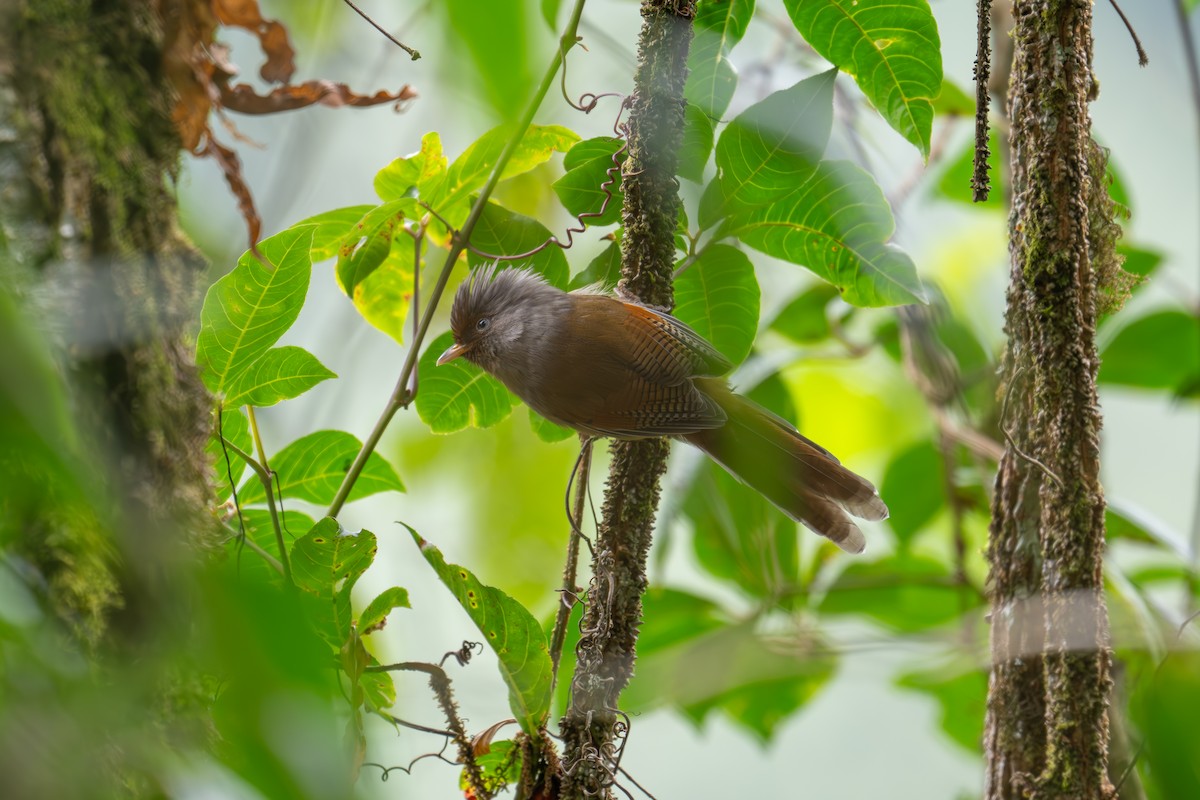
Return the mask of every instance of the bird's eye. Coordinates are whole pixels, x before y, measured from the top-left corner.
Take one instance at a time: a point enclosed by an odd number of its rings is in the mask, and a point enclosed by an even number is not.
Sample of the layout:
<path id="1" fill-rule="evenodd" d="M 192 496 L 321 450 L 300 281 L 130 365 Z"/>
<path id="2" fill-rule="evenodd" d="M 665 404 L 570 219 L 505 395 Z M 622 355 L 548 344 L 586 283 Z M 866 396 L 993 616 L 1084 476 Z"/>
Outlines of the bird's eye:
<path id="1" fill-rule="evenodd" d="M 481 332 L 487 330 L 490 326 L 490 318 L 482 318 L 478 320 L 476 325 L 476 329 Z"/>

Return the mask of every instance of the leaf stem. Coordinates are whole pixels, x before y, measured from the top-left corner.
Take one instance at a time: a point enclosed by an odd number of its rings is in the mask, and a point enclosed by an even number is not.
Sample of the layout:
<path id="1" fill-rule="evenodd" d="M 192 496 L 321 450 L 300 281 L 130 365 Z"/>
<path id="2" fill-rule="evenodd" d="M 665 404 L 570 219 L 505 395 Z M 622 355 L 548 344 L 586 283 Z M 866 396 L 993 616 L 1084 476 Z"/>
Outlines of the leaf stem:
<path id="1" fill-rule="evenodd" d="M 272 569 L 282 575 L 284 574 L 282 563 L 263 548 L 247 536 L 242 539 L 243 545 L 263 558 Z M 226 525 L 226 529 L 234 536 L 242 536 L 241 532 L 235 529 L 230 526 Z"/>
<path id="2" fill-rule="evenodd" d="M 290 562 L 273 493 L 274 489 L 271 478 L 271 473 L 258 461 L 252 456 L 227 439 L 223 439 L 226 447 L 250 466 L 264 486 L 265 494 L 280 556 L 279 560 L 284 577 L 288 584 L 294 585 L 290 566 Z M 255 439 L 258 442 L 257 428 L 254 427 Z M 253 425 L 253 415 L 251 414 L 251 424 Z"/>
<path id="3" fill-rule="evenodd" d="M 367 461 L 397 411 L 411 403 L 415 396 L 415 390 L 409 391 L 409 379 L 416 367 L 422 343 L 457 260 L 464 249 L 496 186 L 549 91 L 569 49 L 576 44 L 577 32 L 585 0 L 576 0 L 558 47 L 535 93 L 506 144 L 477 198 L 463 227 L 452 236 L 450 249 L 430 295 L 394 389 L 384 409 L 344 478 L 327 512 L 328 516 L 335 517 L 339 514 Z"/>

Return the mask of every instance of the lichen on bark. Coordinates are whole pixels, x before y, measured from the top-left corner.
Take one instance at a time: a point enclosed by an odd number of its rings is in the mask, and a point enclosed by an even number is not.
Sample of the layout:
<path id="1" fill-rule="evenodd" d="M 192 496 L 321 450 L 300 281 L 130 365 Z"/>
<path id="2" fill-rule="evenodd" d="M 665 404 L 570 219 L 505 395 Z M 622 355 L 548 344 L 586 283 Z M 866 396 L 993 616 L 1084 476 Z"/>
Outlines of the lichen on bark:
<path id="1" fill-rule="evenodd" d="M 155 603 L 148 599 L 162 571 L 144 569 L 176 541 L 209 548 L 217 532 L 204 449 L 209 424 L 208 398 L 195 367 L 187 328 L 197 311 L 206 264 L 178 231 L 172 178 L 177 173 L 180 144 L 171 119 L 174 91 L 164 72 L 164 36 L 159 11 L 176 3 L 55 1 L 14 3 L 0 19 L 0 80 L 6 92 L 5 116 L 17 135 L 5 156 L 24 164 L 23 182 L 1 210 L 5 221 L 41 244 L 9 260 L 45 301 L 43 323 L 68 346 L 64 354 L 75 418 L 85 439 L 83 449 L 108 502 L 92 514 L 65 515 L 51 503 L 27 508 L 30 523 L 17 547 L 47 579 L 50 606 L 83 639 L 96 646 L 114 621 L 123 632 L 132 633 Z"/>
<path id="2" fill-rule="evenodd" d="M 617 707 L 619 695 L 632 677 L 646 567 L 659 496 L 659 480 L 665 469 L 670 446 L 664 439 L 612 443 L 610 468 L 600 526 L 596 537 L 592 579 L 582 623 L 570 703 L 561 725 L 564 742 L 564 798 L 575 798 L 607 793 L 614 780 L 623 725 Z M 685 112 L 683 94 L 695 7 L 691 0 L 645 0 L 628 134 L 628 156 L 623 169 L 622 185 L 624 190 L 621 290 L 651 305 L 670 308 L 673 300 L 674 233 L 680 208 L 675 174 Z"/>
<path id="3" fill-rule="evenodd" d="M 1101 276 L 1110 276 L 1114 259 L 1111 208 L 1095 200 L 1104 179 L 1102 160 L 1096 159 L 1087 105 L 1093 94 L 1091 6 L 1086 0 L 1019 0 L 1014 5 L 1014 60 L 1008 105 L 1011 118 L 1012 211 L 1010 217 L 1011 280 L 1006 317 L 1008 344 L 1003 363 L 1006 449 L 998 474 L 989 547 L 993 663 L 985 735 L 987 766 L 984 797 L 990 800 L 1025 798 L 1105 798 L 1113 793 L 1107 775 L 1109 669 L 1111 658 L 1101 576 L 1104 541 L 1104 501 L 1099 479 L 1099 413 L 1095 382 L 1098 361 L 1095 339 Z"/>

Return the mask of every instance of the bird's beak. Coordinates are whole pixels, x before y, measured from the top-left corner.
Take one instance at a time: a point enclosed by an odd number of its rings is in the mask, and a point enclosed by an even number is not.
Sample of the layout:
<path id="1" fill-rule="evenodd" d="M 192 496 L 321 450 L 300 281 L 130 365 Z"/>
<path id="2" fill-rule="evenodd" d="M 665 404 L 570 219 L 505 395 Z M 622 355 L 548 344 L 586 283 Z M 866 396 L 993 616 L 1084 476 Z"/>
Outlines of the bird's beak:
<path id="1" fill-rule="evenodd" d="M 461 344 L 455 343 L 439 356 L 436 363 L 439 366 L 443 365 L 458 358 L 466 353 L 467 348 Z"/>

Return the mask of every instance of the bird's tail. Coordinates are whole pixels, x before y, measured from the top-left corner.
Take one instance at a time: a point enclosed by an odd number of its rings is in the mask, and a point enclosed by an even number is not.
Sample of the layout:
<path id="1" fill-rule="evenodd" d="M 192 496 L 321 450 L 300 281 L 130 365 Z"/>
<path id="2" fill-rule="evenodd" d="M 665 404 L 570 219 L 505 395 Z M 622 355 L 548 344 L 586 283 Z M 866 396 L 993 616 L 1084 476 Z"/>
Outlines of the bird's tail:
<path id="1" fill-rule="evenodd" d="M 888 516 L 888 509 L 871 483 L 844 467 L 831 453 L 800 434 L 791 424 L 749 400 L 733 393 L 721 380 L 700 379 L 700 388 L 722 407 L 729 419 L 723 427 L 695 432 L 680 438 L 701 449 L 737 478 L 762 494 L 790 517 L 851 553 L 863 552 L 865 545 L 864 535 L 848 515 L 869 520 L 882 520 Z"/>

